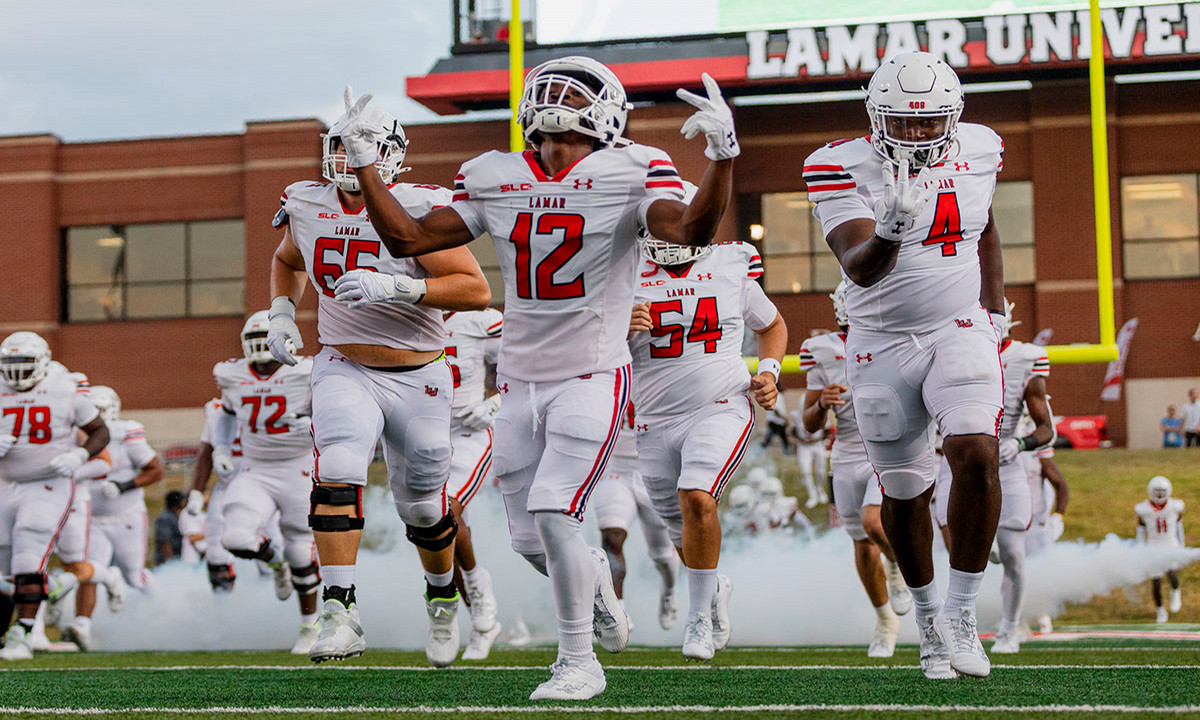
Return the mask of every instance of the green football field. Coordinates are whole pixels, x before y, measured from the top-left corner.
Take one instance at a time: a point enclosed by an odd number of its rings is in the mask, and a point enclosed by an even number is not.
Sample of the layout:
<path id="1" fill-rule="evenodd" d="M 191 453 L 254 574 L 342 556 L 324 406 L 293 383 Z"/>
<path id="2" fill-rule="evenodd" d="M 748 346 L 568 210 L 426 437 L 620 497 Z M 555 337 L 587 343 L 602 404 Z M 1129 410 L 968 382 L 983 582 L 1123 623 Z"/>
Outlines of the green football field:
<path id="1" fill-rule="evenodd" d="M 1072 718 L 1200 717 L 1200 640 L 1160 640 L 1149 637 L 1120 640 L 1087 640 L 1027 643 L 1019 655 L 995 659 L 991 678 L 926 682 L 917 667 L 917 649 L 903 646 L 889 661 L 868 660 L 862 647 L 728 648 L 709 665 L 684 664 L 677 649 L 631 648 L 619 655 L 600 657 L 607 668 L 608 690 L 599 698 L 579 704 L 533 704 L 526 696 L 545 677 L 554 652 L 548 648 L 497 648 L 486 663 L 463 663 L 446 670 L 430 669 L 421 653 L 370 649 L 364 658 L 318 666 L 281 652 L 41 654 L 31 662 L 0 666 L 0 714 L 24 718 L 77 716 L 136 718 L 298 718 L 429 716 L 464 718 L 529 717 L 645 718 L 752 717 L 857 718 L 922 717 L 997 718 L 1002 716 Z"/>

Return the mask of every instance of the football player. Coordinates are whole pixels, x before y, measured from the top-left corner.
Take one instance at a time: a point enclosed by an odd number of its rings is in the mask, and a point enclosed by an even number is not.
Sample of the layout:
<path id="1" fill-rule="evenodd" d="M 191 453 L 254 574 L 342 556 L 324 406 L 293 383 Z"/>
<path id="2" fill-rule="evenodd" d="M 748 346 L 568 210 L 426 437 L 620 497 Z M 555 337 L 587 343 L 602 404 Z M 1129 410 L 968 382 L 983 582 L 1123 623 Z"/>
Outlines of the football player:
<path id="1" fill-rule="evenodd" d="M 429 630 L 425 653 L 433 666 L 448 666 L 457 656 L 460 643 L 456 618 L 459 596 L 453 580 L 454 541 L 458 526 L 445 496 L 452 455 L 450 436 L 453 377 L 445 357 L 444 311 L 485 310 L 492 294 L 474 256 L 464 247 L 408 258 L 390 251 L 373 226 L 381 209 L 364 206 L 364 190 L 373 186 L 392 203 L 419 217 L 450 202 L 450 192 L 438 186 L 396 183 L 409 144 L 400 125 L 385 111 L 354 106 L 346 88 L 346 113 L 325 134 L 322 173 L 328 182 L 299 182 L 288 186 L 274 224 L 284 230 L 272 264 L 271 351 L 277 359 L 290 365 L 296 362 L 287 345 L 303 346 L 294 311 L 309 281 L 318 292 L 318 338 L 324 347 L 315 359 L 312 379 L 313 437 L 317 459 L 309 520 L 315 535 L 325 583 L 318 640 L 308 654 L 316 662 L 361 655 L 366 646 L 355 598 L 356 558 L 364 524 L 361 496 L 377 442 L 382 434 L 389 484 L 409 541 L 415 545 L 424 569 Z M 356 158 L 367 170 L 350 169 Z"/>
<path id="2" fill-rule="evenodd" d="M 120 398 L 111 387 L 100 385 L 91 388 L 91 399 L 110 431 L 108 450 L 112 465 L 107 471 L 101 468 L 99 476 L 84 472 L 96 462 L 90 462 L 75 475 L 77 480 L 87 480 L 91 490 L 91 517 L 87 556 L 91 564 L 123 578 L 123 583 L 139 589 L 147 587 L 148 575 L 145 567 L 149 522 L 143 488 L 162 480 L 164 471 L 161 461 L 147 442 L 142 423 L 120 418 Z M 91 618 L 97 599 L 96 578 L 81 584 L 76 594 L 76 616 L 63 631 L 63 639 L 86 651 L 91 645 Z M 120 607 L 123 596 L 109 591 L 109 608 L 114 612 Z"/>
<path id="3" fill-rule="evenodd" d="M 220 542 L 224 528 L 223 509 L 225 492 L 241 458 L 240 440 L 236 438 L 232 441 L 229 453 L 214 453 L 215 435 L 224 415 L 220 398 L 213 398 L 204 405 L 204 424 L 200 439 L 199 451 L 194 467 L 186 512 L 194 516 L 199 516 L 205 508 L 205 494 L 211 474 L 215 471 L 218 479 L 208 498 L 208 510 L 205 516 L 204 533 L 207 540 L 204 554 L 210 585 L 214 593 L 232 592 L 236 579 L 236 574 L 233 563 L 234 557 Z"/>
<path id="4" fill-rule="evenodd" d="M 803 421 L 803 408 L 792 412 L 789 424 L 789 431 L 796 442 L 796 456 L 801 474 L 801 479 L 808 496 L 804 507 L 811 509 L 822 503 L 828 503 L 829 499 L 824 488 L 824 481 L 827 475 L 828 454 L 825 448 L 828 436 L 828 429 L 824 424 L 810 431 Z"/>
<path id="5" fill-rule="evenodd" d="M 1138 521 L 1136 536 L 1138 542 L 1153 546 L 1172 547 L 1185 547 L 1185 536 L 1181 517 L 1185 509 L 1183 500 L 1171 497 L 1172 485 L 1169 479 L 1163 476 L 1156 476 L 1149 481 L 1147 488 L 1149 499 L 1141 501 L 1134 508 Z M 1161 624 L 1168 621 L 1168 609 L 1163 605 L 1161 576 L 1151 580 L 1152 593 L 1156 608 L 1156 621 Z M 1181 590 L 1177 572 L 1173 569 L 1166 573 L 1171 588 L 1169 602 L 1170 612 L 1178 612 L 1181 608 Z"/>
<path id="6" fill-rule="evenodd" d="M 851 394 L 846 384 L 845 346 L 849 323 L 845 301 L 846 282 L 842 281 L 831 296 L 839 332 L 811 337 L 803 342 L 800 352 L 800 368 L 806 372 L 807 389 L 803 401 L 803 414 L 800 420 L 806 428 L 823 428 L 831 411 L 836 417 L 838 430 L 833 446 L 831 463 L 835 506 L 843 527 L 854 543 L 856 569 L 877 616 L 876 630 L 868 649 L 868 657 L 884 658 L 892 657 L 900 626 L 899 616 L 911 611 L 912 600 L 895 560 L 880 520 L 881 492 L 858 431 Z"/>
<path id="7" fill-rule="evenodd" d="M 673 627 L 677 618 L 677 605 L 674 592 L 680 564 L 665 523 L 655 510 L 644 485 L 639 467 L 635 430 L 634 409 L 632 403 L 627 408 L 624 425 L 613 450 L 604 475 L 596 486 L 591 500 L 601 537 L 601 546 L 606 554 L 612 576 L 614 589 L 622 607 L 626 608 L 624 597 L 624 581 L 626 574 L 626 563 L 623 548 L 630 527 L 635 517 L 639 520 L 649 555 L 661 578 L 658 622 L 665 631 Z M 633 622 L 630 616 L 629 625 L 632 633 Z"/>
<path id="8" fill-rule="evenodd" d="M 29 636 L 39 607 L 46 594 L 48 558 L 72 505 L 75 488 L 73 474 L 90 458 L 99 455 L 109 442 L 109 431 L 78 379 L 68 372 L 50 372 L 51 354 L 47 342 L 35 333 L 21 331 L 9 335 L 0 345 L 0 433 L 0 576 L 12 576 L 12 592 L 0 592 L 0 625 L 7 627 L 0 659 L 20 660 L 33 658 Z M 17 611 L 17 622 L 8 628 L 14 606 Z M 77 443 L 77 429 L 85 435 L 82 445 Z"/>
<path id="9" fill-rule="evenodd" d="M 1021 459 L 1030 488 L 1033 524 L 1027 534 L 1026 556 L 1033 555 L 1057 541 L 1063 534 L 1065 527 L 1064 517 L 1069 500 L 1069 487 L 1066 479 L 1054 458 L 1056 452 L 1051 444 L 1032 451 L 1021 453 Z M 1025 427 L 1018 431 L 1018 435 L 1028 434 L 1032 429 L 1032 422 L 1028 422 Z"/>
<path id="10" fill-rule="evenodd" d="M 471 533 L 463 512 L 482 486 L 491 480 L 493 422 L 500 405 L 499 392 L 486 397 L 485 377 L 487 365 L 496 365 L 504 320 L 499 310 L 488 309 L 483 311 L 451 312 L 445 314 L 447 360 L 451 367 L 454 388 L 452 405 L 451 442 L 453 449 L 447 492 L 448 501 L 459 527 L 454 546 L 455 567 L 460 571 L 472 622 L 472 631 L 462 657 L 466 660 L 485 660 L 501 630 L 497 617 L 497 604 L 489 571 L 477 564 Z"/>
<path id="11" fill-rule="evenodd" d="M 869 82 L 866 102 L 871 135 L 831 143 L 810 155 L 803 168 L 811 202 L 846 279 L 849 328 L 846 346 L 848 384 L 854 395 L 859 430 L 883 490 L 882 523 L 914 599 L 921 638 L 921 664 L 926 677 L 988 676 L 991 664 L 978 638 L 975 603 L 1000 513 L 997 434 L 1003 389 L 994 319 L 1004 317 L 1001 245 L 990 208 L 1003 148 L 1000 138 L 987 127 L 959 122 L 963 104 L 962 88 L 952 68 L 929 53 L 908 51 L 883 63 Z M 947 598 L 944 605 L 934 579 L 929 505 L 936 466 L 933 445 L 934 424 L 944 435 L 944 451 L 956 479 L 948 513 L 953 537 Z"/>
<path id="12" fill-rule="evenodd" d="M 305 500 L 312 484 L 313 470 L 310 377 L 313 372 L 313 359 L 305 357 L 295 358 L 295 363 L 287 366 L 274 359 L 267 344 L 268 311 L 257 311 L 247 319 L 240 334 L 244 356 L 215 364 L 213 374 L 221 394 L 221 413 L 214 434 L 213 462 L 220 467 L 232 467 L 232 438 L 241 438 L 242 464 L 225 491 L 222 504 L 223 528 L 219 538 L 211 538 L 237 557 L 265 562 L 274 572 L 276 597 L 285 601 L 294 589 L 298 597 L 301 619 L 298 637 L 291 650 L 292 654 L 306 654 L 317 638 L 317 590 L 321 581 L 312 533 L 307 521 L 309 507 Z M 263 532 L 277 510 L 283 538 L 282 548 Z"/>
<path id="13" fill-rule="evenodd" d="M 688 573 L 689 605 L 682 649 L 685 659 L 707 662 L 727 644 L 731 632 L 728 608 L 732 587 L 729 577 L 717 572 L 722 533 L 717 508 L 721 494 L 742 460 L 752 433 L 755 418 L 751 398 L 767 411 L 775 407 L 780 361 L 786 348 L 787 330 L 779 313 L 755 280 L 762 274 L 762 260 L 752 245 L 737 242 L 698 247 L 679 245 L 654 238 L 652 229 L 641 232 L 642 264 L 635 296 L 642 315 L 635 314 L 631 328 L 638 331 L 631 340 L 639 463 L 650 497 L 667 525 Z M 757 374 L 751 376 L 740 354 L 745 327 L 756 333 L 760 361 Z M 764 515 L 782 524 L 792 513 L 775 513 L 778 498 L 766 498 L 773 508 Z"/>
<path id="14" fill-rule="evenodd" d="M 559 629 L 559 655 L 550 678 L 533 692 L 531 699 L 579 700 L 596 696 L 605 689 L 604 673 L 592 650 L 590 635 L 594 625 L 603 648 L 622 651 L 628 639 L 628 622 L 615 597 L 603 552 L 588 548 L 579 528 L 586 505 L 618 434 L 628 394 L 630 354 L 625 339 L 633 293 L 638 222 L 645 222 L 656 237 L 701 246 L 711 242 L 731 192 L 732 158 L 740 152 L 730 112 L 715 82 L 706 75 L 707 99 L 681 90 L 679 96 L 700 109 L 683 124 L 685 135 L 705 134 L 710 165 L 695 201 L 682 204 L 682 184 L 670 158 L 661 150 L 632 143 L 622 136 L 630 106 L 620 82 L 607 67 L 587 57 L 549 60 L 528 72 L 517 112 L 532 150 L 510 153 L 491 151 L 462 165 L 451 206 L 420 217 L 392 197 L 373 166 L 380 158 L 363 110 L 369 97 L 360 98 L 345 137 L 350 165 L 360 179 L 372 221 L 392 255 L 410 256 L 462 245 L 487 232 L 494 241 L 505 284 L 505 331 L 499 360 L 498 385 L 505 400 L 496 419 L 494 469 L 506 502 L 514 549 L 551 578 Z M 368 274 L 347 282 L 373 281 L 363 298 L 393 297 L 408 280 Z"/>

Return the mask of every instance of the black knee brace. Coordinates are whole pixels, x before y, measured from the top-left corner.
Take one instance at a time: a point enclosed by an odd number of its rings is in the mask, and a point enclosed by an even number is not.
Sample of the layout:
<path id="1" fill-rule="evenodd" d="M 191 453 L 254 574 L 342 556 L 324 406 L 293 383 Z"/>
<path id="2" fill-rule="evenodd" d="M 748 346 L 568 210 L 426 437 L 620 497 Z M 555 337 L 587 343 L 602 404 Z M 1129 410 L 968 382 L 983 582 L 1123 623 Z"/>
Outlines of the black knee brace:
<path id="1" fill-rule="evenodd" d="M 293 587 L 299 595 L 304 595 L 314 591 L 321 585 L 321 578 L 318 565 L 314 562 L 307 566 L 298 568 L 293 566 L 291 569 Z"/>
<path id="2" fill-rule="evenodd" d="M 324 487 L 315 483 L 310 495 L 310 514 L 308 518 L 309 527 L 317 532 L 341 532 L 353 530 L 361 530 L 364 526 L 361 497 L 362 493 L 362 486 L 333 487 Z M 356 507 L 358 518 L 347 515 L 319 515 L 314 512 L 317 505 L 336 506 L 352 506 Z"/>
<path id="3" fill-rule="evenodd" d="M 442 550 L 451 545 L 458 531 L 458 524 L 453 512 L 447 512 L 445 516 L 434 525 L 427 527 L 417 527 L 406 524 L 406 538 L 419 548 L 434 552 Z"/>
<path id="4" fill-rule="evenodd" d="M 42 573 L 28 573 L 24 574 L 18 574 L 13 577 L 14 592 L 13 601 L 17 604 L 36 604 L 46 599 L 46 575 Z M 36 589 L 28 589 L 34 585 Z"/>
<path id="5" fill-rule="evenodd" d="M 233 592 L 236 576 L 232 565 L 224 564 L 208 564 L 207 567 L 210 584 L 214 592 L 221 593 Z"/>
<path id="6" fill-rule="evenodd" d="M 273 555 L 270 540 L 264 537 L 258 548 L 254 550 L 238 549 L 229 549 L 230 554 L 240 559 L 253 560 L 269 561 Z"/>

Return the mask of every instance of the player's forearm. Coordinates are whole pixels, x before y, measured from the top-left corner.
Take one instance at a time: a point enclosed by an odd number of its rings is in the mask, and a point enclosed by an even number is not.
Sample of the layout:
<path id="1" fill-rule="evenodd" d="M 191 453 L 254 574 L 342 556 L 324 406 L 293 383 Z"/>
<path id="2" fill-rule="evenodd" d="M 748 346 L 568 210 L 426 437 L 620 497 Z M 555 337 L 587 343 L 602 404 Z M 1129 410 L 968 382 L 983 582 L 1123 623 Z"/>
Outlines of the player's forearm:
<path id="1" fill-rule="evenodd" d="M 206 491 L 209 479 L 212 472 L 212 446 L 202 442 L 201 449 L 196 460 L 192 475 L 191 484 L 191 489 L 202 493 Z"/>
<path id="2" fill-rule="evenodd" d="M 87 436 L 85 442 L 81 445 L 88 453 L 88 457 L 95 457 L 105 450 L 110 440 L 110 434 L 106 425 L 101 421 L 97 420 L 95 425 L 91 424 L 83 428 Z"/>
<path id="3" fill-rule="evenodd" d="M 756 331 L 756 343 L 759 360 L 770 358 L 781 362 L 786 350 L 788 335 L 787 328 L 781 315 L 777 314 L 773 322 L 761 331 Z"/>
<path id="4" fill-rule="evenodd" d="M 491 300 L 491 291 L 486 279 L 481 275 L 466 273 L 456 273 L 439 277 L 425 279 L 427 293 L 420 301 L 420 305 L 453 311 L 474 311 L 487 309 Z"/>
<path id="5" fill-rule="evenodd" d="M 285 262 L 276 254 L 272 260 L 270 275 L 270 298 L 285 296 L 291 299 L 293 303 L 298 306 L 303 295 L 307 281 L 304 269 L 297 269 L 292 267 Z"/>
<path id="6" fill-rule="evenodd" d="M 1043 468 L 1043 477 L 1049 481 L 1055 492 L 1055 501 L 1054 512 L 1060 514 L 1065 514 L 1069 501 L 1070 494 L 1068 484 L 1065 478 L 1056 467 L 1046 467 L 1044 463 Z"/>
<path id="7" fill-rule="evenodd" d="M 1003 259 L 1000 238 L 989 209 L 989 220 L 981 235 L 979 243 L 979 252 L 981 280 L 980 303 L 989 310 L 1005 310 L 1004 292 Z"/>
<path id="8" fill-rule="evenodd" d="M 434 247 L 424 247 L 420 225 L 391 193 L 374 166 L 367 166 L 360 168 L 354 168 L 367 209 L 369 219 L 389 253 L 395 257 L 408 257 L 439 249 Z"/>
<path id="9" fill-rule="evenodd" d="M 133 488 L 139 488 L 146 487 L 162 480 L 164 473 L 163 465 L 156 455 L 141 470 L 133 479 Z"/>
<path id="10" fill-rule="evenodd" d="M 732 193 L 732 174 L 733 160 L 709 162 L 696 195 L 685 211 L 681 220 L 682 241 L 685 245 L 704 246 L 710 244 L 716 233 Z"/>
<path id="11" fill-rule="evenodd" d="M 827 409 L 820 406 L 821 391 L 813 390 L 808 390 L 804 398 L 804 405 L 802 411 L 802 418 L 804 429 L 810 433 L 815 433 L 824 425 Z"/>
<path id="12" fill-rule="evenodd" d="M 898 258 L 900 243 L 886 241 L 875 235 L 875 221 L 866 219 L 850 220 L 835 228 L 828 235 L 827 242 L 837 257 L 843 269 L 850 280 L 860 287 L 871 287 L 886 277 L 894 268 Z"/>

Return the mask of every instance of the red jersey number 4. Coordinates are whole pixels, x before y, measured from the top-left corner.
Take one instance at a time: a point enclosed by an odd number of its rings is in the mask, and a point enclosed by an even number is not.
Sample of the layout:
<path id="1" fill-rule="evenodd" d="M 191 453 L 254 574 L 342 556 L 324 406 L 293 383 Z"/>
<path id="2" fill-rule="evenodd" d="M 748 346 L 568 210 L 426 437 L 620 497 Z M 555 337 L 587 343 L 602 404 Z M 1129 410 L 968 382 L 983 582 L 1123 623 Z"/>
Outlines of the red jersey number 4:
<path id="1" fill-rule="evenodd" d="M 921 244 L 928 246 L 940 244 L 943 258 L 957 255 L 955 243 L 963 240 L 961 228 L 961 216 L 955 193 L 951 192 L 940 193 L 937 197 L 933 222 L 928 236 Z"/>

